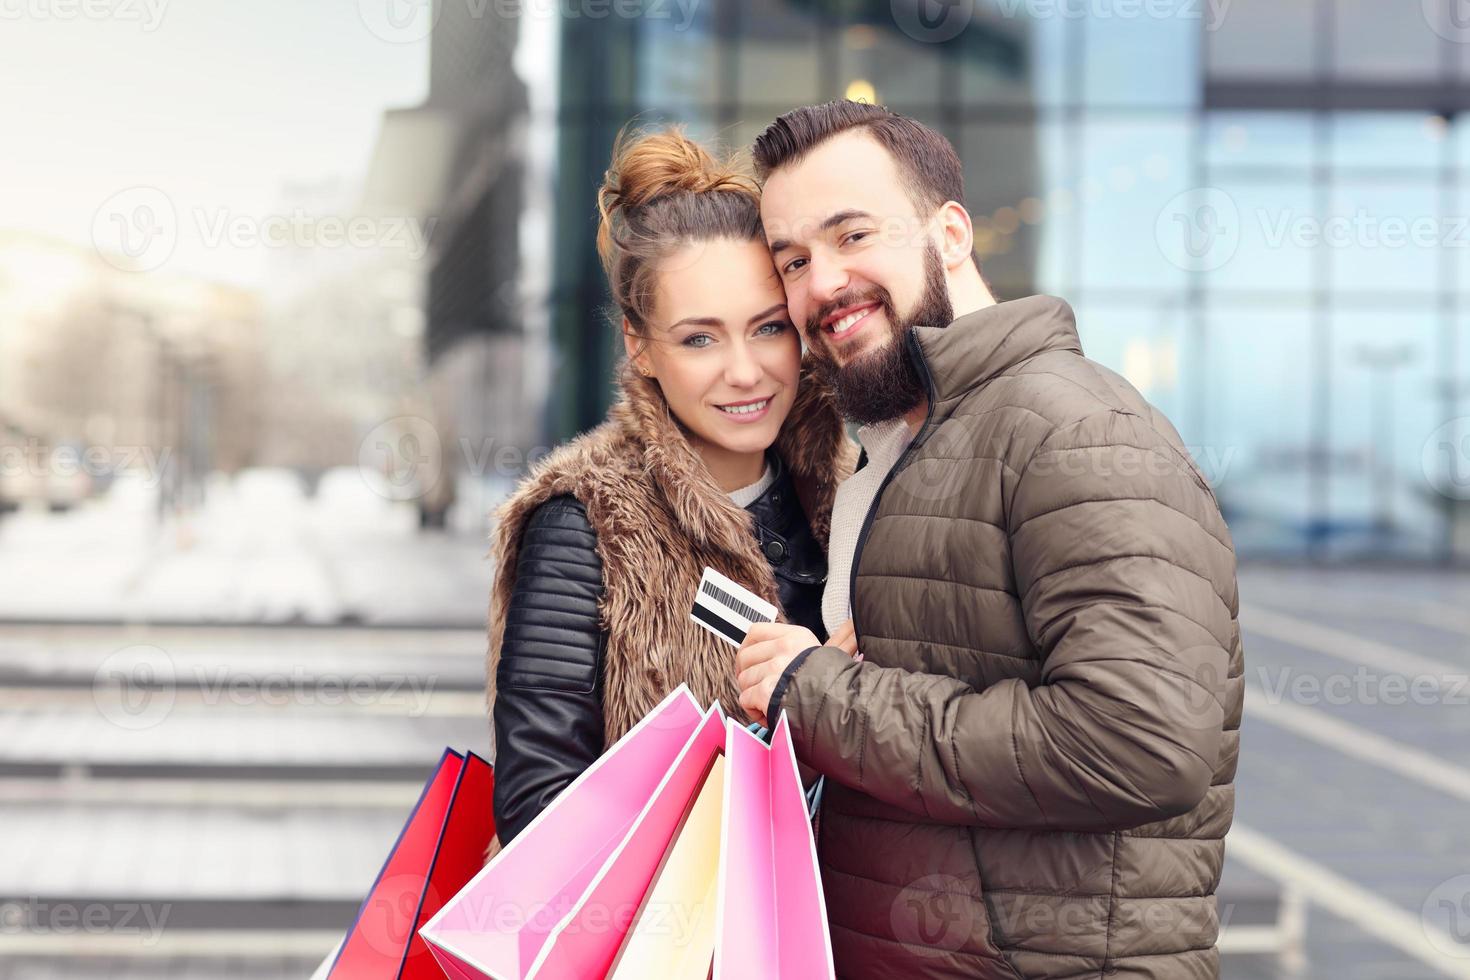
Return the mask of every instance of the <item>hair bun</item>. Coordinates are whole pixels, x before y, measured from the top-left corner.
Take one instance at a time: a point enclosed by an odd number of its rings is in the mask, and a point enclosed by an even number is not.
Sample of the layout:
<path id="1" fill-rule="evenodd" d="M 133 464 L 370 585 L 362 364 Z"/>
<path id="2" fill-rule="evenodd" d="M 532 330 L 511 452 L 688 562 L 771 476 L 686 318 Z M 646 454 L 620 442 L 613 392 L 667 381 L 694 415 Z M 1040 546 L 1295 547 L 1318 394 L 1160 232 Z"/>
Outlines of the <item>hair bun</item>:
<path id="1" fill-rule="evenodd" d="M 702 145 L 686 136 L 681 127 L 676 126 L 652 133 L 622 132 L 616 141 L 611 162 L 598 195 L 599 210 L 604 221 L 608 221 L 616 209 L 640 209 L 663 195 L 679 191 L 698 193 L 730 191 L 758 198 L 758 189 L 754 180 L 731 161 L 718 162 Z"/>

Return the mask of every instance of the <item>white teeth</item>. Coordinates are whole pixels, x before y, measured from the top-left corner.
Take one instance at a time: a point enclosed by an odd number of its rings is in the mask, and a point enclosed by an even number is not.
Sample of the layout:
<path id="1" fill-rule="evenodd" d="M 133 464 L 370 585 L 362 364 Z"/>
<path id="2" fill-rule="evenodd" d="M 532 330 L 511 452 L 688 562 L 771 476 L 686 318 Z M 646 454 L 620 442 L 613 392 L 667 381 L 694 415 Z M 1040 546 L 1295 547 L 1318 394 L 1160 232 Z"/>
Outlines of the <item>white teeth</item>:
<path id="1" fill-rule="evenodd" d="M 749 414 L 761 411 L 768 405 L 769 399 L 746 405 L 736 406 L 719 406 L 721 410 L 729 414 Z"/>
<path id="2" fill-rule="evenodd" d="M 837 321 L 830 328 L 834 334 L 839 334 L 843 333 L 853 326 L 856 322 L 872 311 L 865 309 L 851 313 Z"/>

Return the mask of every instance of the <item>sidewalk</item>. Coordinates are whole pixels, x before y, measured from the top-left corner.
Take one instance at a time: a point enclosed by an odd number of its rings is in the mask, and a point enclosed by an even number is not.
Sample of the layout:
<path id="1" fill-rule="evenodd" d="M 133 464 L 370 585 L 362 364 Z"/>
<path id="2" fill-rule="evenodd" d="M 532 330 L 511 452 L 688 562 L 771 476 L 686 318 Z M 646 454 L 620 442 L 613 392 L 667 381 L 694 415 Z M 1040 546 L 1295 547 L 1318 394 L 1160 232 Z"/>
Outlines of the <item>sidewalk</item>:
<path id="1" fill-rule="evenodd" d="M 251 497 L 226 484 L 214 490 L 200 512 L 158 522 L 149 496 L 117 492 L 64 514 L 22 511 L 0 518 L 0 620 L 193 623 L 425 625 L 482 628 L 491 578 L 487 535 L 456 531 L 420 532 L 413 506 L 377 498 L 368 490 L 327 500 L 283 494 Z"/>

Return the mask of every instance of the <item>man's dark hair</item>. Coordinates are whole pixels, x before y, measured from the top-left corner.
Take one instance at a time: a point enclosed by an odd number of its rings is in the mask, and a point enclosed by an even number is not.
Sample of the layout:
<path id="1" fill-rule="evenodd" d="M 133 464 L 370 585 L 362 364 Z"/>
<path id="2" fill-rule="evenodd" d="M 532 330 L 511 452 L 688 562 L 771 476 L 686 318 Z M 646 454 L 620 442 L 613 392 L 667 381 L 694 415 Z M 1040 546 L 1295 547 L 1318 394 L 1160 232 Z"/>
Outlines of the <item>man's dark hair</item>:
<path id="1" fill-rule="evenodd" d="M 797 108 L 778 117 L 756 140 L 752 150 L 757 176 L 762 183 L 779 168 L 798 162 L 819 145 L 837 135 L 857 128 L 867 133 L 888 151 L 895 161 L 907 192 L 920 214 L 930 213 L 950 199 L 964 206 L 963 168 L 956 152 L 947 138 L 925 125 L 880 106 L 845 99 Z"/>

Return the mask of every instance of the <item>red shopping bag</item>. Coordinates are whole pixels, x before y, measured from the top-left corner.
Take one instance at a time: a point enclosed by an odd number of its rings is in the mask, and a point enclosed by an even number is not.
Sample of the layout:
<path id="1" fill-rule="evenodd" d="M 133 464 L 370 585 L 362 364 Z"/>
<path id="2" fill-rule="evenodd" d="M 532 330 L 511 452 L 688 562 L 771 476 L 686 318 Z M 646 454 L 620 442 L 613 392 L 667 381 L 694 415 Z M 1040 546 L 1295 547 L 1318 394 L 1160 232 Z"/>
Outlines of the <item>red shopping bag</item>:
<path id="1" fill-rule="evenodd" d="M 493 834 L 493 767 L 474 753 L 463 755 L 446 748 L 346 936 L 326 976 L 332 980 L 442 980 L 444 974 L 417 931 L 483 867 L 483 855 Z"/>

